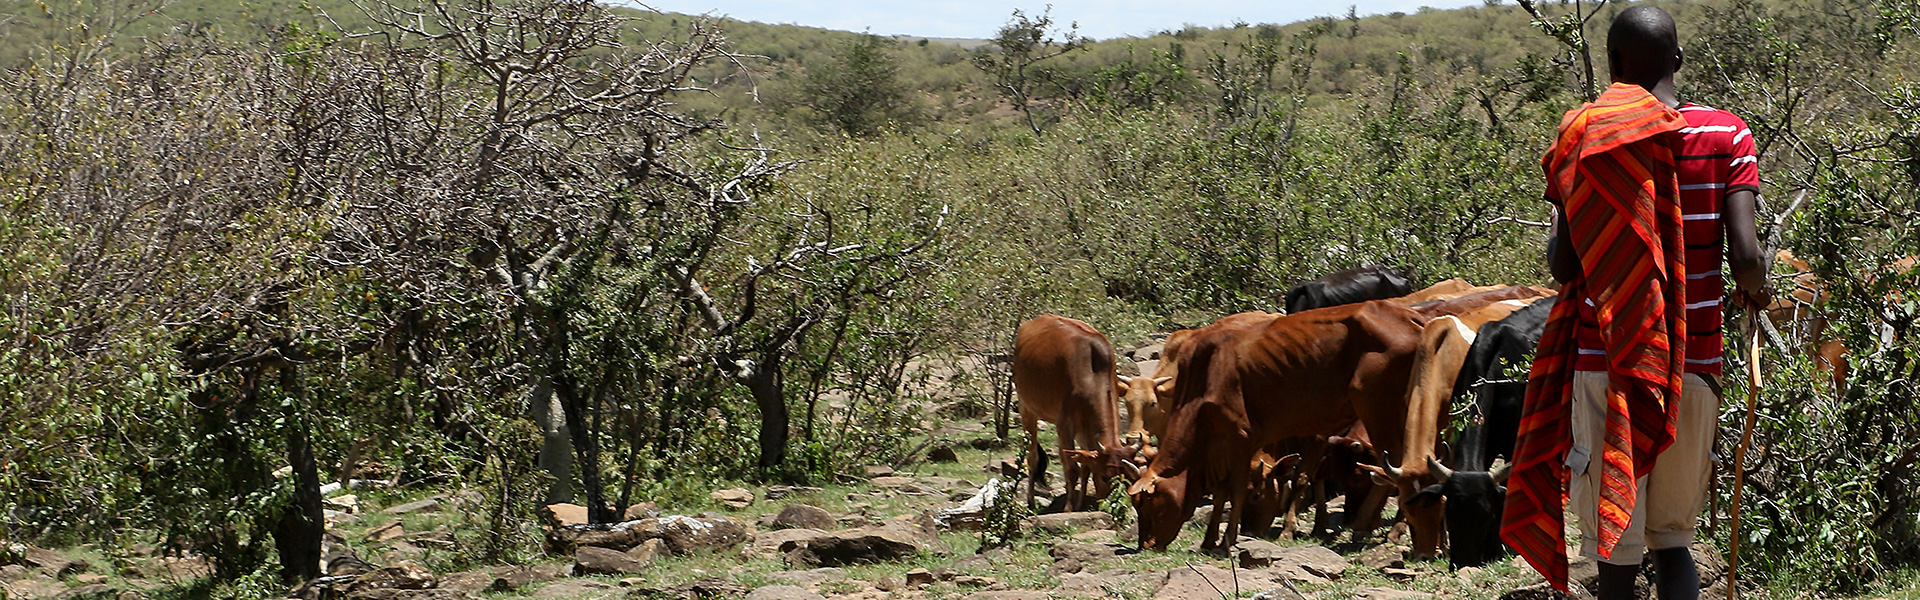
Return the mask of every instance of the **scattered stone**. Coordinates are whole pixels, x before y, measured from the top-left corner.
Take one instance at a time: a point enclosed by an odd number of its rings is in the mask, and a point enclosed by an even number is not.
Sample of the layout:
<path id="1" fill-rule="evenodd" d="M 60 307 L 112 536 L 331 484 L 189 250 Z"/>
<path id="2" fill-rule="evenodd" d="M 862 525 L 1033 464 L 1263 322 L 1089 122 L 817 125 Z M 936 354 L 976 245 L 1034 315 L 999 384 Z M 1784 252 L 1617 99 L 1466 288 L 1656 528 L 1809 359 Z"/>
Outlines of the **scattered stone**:
<path id="1" fill-rule="evenodd" d="M 627 551 L 627 554 L 635 559 L 644 563 L 650 563 L 657 559 L 672 555 L 672 550 L 663 539 L 656 538 L 647 540 Z"/>
<path id="2" fill-rule="evenodd" d="M 1549 584 L 1544 582 L 1514 590 L 1500 596 L 1498 600 L 1563 600 L 1568 597 L 1553 589 Z M 1579 589 L 1579 586 L 1570 586 L 1570 589 Z M 1711 598 L 1706 596 L 1702 598 Z"/>
<path id="3" fill-rule="evenodd" d="M 493 592 L 512 592 L 533 584 L 559 580 L 568 576 L 572 565 L 535 565 L 533 566 L 515 566 L 499 567 L 493 570 L 494 579 L 486 590 Z"/>
<path id="4" fill-rule="evenodd" d="M 804 545 L 810 540 L 827 535 L 826 531 L 818 529 L 784 529 L 757 534 L 752 545 L 752 550 L 759 553 L 777 553 L 784 554 Z"/>
<path id="5" fill-rule="evenodd" d="M 999 582 L 995 578 L 967 575 L 963 575 L 954 577 L 953 582 L 957 585 L 962 587 L 979 588 L 983 588 L 991 586 Z"/>
<path id="6" fill-rule="evenodd" d="M 569 503 L 557 503 L 544 506 L 541 511 L 541 517 L 550 524 L 559 525 L 585 525 L 591 522 L 587 507 Z"/>
<path id="7" fill-rule="evenodd" d="M 746 508 L 752 505 L 755 499 L 752 491 L 742 488 L 715 490 L 709 495 L 712 499 L 731 509 L 737 510 Z"/>
<path id="8" fill-rule="evenodd" d="M 1269 567 L 1296 580 L 1319 581 L 1338 579 L 1351 565 L 1344 557 L 1329 549 L 1314 545 L 1287 547 L 1283 548 L 1261 539 L 1238 543 L 1237 557 L 1242 568 L 1256 568 Z"/>
<path id="9" fill-rule="evenodd" d="M 943 445 L 930 450 L 927 457 L 928 462 L 937 463 L 954 463 L 959 461 L 956 451 L 951 447 Z"/>
<path id="10" fill-rule="evenodd" d="M 642 577 L 629 577 L 621 579 L 618 583 L 619 586 L 623 588 L 629 588 L 636 587 L 645 583 L 646 579 Z"/>
<path id="11" fill-rule="evenodd" d="M 1387 567 L 1389 568 L 1382 568 L 1380 572 L 1388 578 L 1400 581 L 1410 581 L 1418 576 L 1420 572 L 1412 569 Z"/>
<path id="12" fill-rule="evenodd" d="M 985 472 L 998 474 L 1004 476 L 1011 476 L 1022 471 L 1022 466 L 1014 457 L 1006 457 L 989 460 L 981 469 Z"/>
<path id="13" fill-rule="evenodd" d="M 39 569 L 49 575 L 57 578 L 68 574 L 84 572 L 89 569 L 89 565 L 84 561 L 71 559 L 57 552 L 31 546 L 22 546 L 18 554 L 23 564 Z"/>
<path id="14" fill-rule="evenodd" d="M 870 479 L 874 478 L 890 476 L 895 472 L 892 467 L 884 465 L 869 465 L 862 468 L 866 477 Z"/>
<path id="15" fill-rule="evenodd" d="M 667 588 L 641 588 L 633 590 L 626 595 L 630 598 L 658 598 L 662 597 L 681 598 L 715 598 L 744 596 L 750 593 L 748 589 L 721 578 L 708 578 Z"/>
<path id="16" fill-rule="evenodd" d="M 1244 590 L 1265 589 L 1281 585 L 1269 571 L 1232 571 L 1207 565 L 1196 565 L 1189 568 L 1176 568 L 1170 573 L 1167 581 L 1155 594 L 1155 598 L 1161 600 L 1180 600 L 1221 597 L 1219 590 L 1227 590 L 1229 594 L 1235 588 Z"/>
<path id="17" fill-rule="evenodd" d="M 438 579 L 432 572 L 419 564 L 410 561 L 376 569 L 360 574 L 349 589 L 350 594 L 361 590 L 384 589 L 422 590 L 436 587 Z"/>
<path id="18" fill-rule="evenodd" d="M 1427 600 L 1433 598 L 1432 594 L 1422 592 L 1376 587 L 1365 587 L 1354 590 L 1353 597 L 1357 600 Z"/>
<path id="19" fill-rule="evenodd" d="M 346 494 L 329 498 L 323 500 L 323 507 L 351 514 L 358 512 L 358 505 L 357 496 L 353 494 Z"/>
<path id="20" fill-rule="evenodd" d="M 364 539 L 369 542 L 383 542 L 401 537 L 407 533 L 404 528 L 400 520 L 395 520 L 387 524 L 377 527 L 369 531 L 366 535 Z"/>
<path id="21" fill-rule="evenodd" d="M 22 565 L 9 564 L 0 567 L 0 581 L 15 581 L 25 579 L 31 574 L 27 567 Z"/>
<path id="22" fill-rule="evenodd" d="M 784 581 L 794 585 L 811 587 L 830 581 L 843 580 L 847 578 L 847 573 L 844 569 L 832 567 L 807 570 L 791 570 L 771 573 L 767 576 L 771 579 Z"/>
<path id="23" fill-rule="evenodd" d="M 475 594 L 489 590 L 496 579 L 494 574 L 486 570 L 470 570 L 442 575 L 436 589 L 452 590 L 462 593 Z"/>
<path id="24" fill-rule="evenodd" d="M 1160 343 L 1156 343 L 1131 350 L 1127 353 L 1127 357 L 1135 361 L 1156 361 L 1160 358 L 1164 348 L 1164 344 Z"/>
<path id="25" fill-rule="evenodd" d="M 640 574 L 644 572 L 652 557 L 648 556 L 644 561 L 626 552 L 593 546 L 583 546 L 576 551 L 574 569 L 575 575 L 599 575 Z"/>
<path id="26" fill-rule="evenodd" d="M 773 585 L 759 588 L 746 595 L 746 600 L 824 600 L 824 597 L 805 588 L 789 585 Z"/>
<path id="27" fill-rule="evenodd" d="M 747 524 L 731 517 L 710 514 L 699 517 L 674 515 L 656 519 L 647 519 L 611 525 L 579 526 L 557 526 L 548 531 L 548 542 L 551 550 L 557 553 L 568 553 L 580 546 L 596 546 L 624 551 L 632 548 L 649 539 L 663 539 L 675 555 L 723 549 L 739 544 L 747 539 Z"/>
<path id="28" fill-rule="evenodd" d="M 84 573 L 73 576 L 75 581 L 83 585 L 90 585 L 104 583 L 107 581 L 107 577 L 103 575 L 90 573 Z"/>
<path id="29" fill-rule="evenodd" d="M 1130 551 L 1126 546 L 1115 544 L 1076 543 L 1056 544 L 1049 552 L 1056 562 L 1049 572 L 1055 575 L 1080 572 L 1086 568 L 1101 563 L 1113 560 Z"/>
<path id="30" fill-rule="evenodd" d="M 899 590 L 903 587 L 902 581 L 889 576 L 882 576 L 871 582 L 874 588 L 883 592 L 893 592 Z"/>
<path id="31" fill-rule="evenodd" d="M 436 588 L 412 590 L 404 589 L 381 588 L 352 592 L 346 595 L 345 600 L 472 600 L 472 597 L 454 590 Z"/>
<path id="32" fill-rule="evenodd" d="M 1403 553 L 1392 546 L 1386 545 L 1378 545 L 1367 548 L 1356 557 L 1356 562 L 1365 568 L 1376 571 L 1387 568 L 1405 568 Z M 1522 568 L 1531 571 L 1531 566 L 1523 566 Z"/>
<path id="33" fill-rule="evenodd" d="M 793 504 L 784 507 L 774 519 L 771 525 L 776 529 L 816 529 L 823 530 L 833 528 L 836 524 L 832 515 L 823 508 L 805 504 Z"/>
<path id="34" fill-rule="evenodd" d="M 968 600 L 1049 600 L 1050 596 L 1046 592 L 1026 590 L 1003 590 L 1001 591 L 984 591 L 972 593 L 965 597 Z"/>
<path id="35" fill-rule="evenodd" d="M 804 546 L 787 553 L 789 563 L 818 567 L 884 562 L 912 557 L 924 551 L 946 552 L 945 546 L 929 528 L 923 532 L 917 525 L 896 520 L 882 525 L 845 530 L 828 534 L 808 540 Z"/>
<path id="36" fill-rule="evenodd" d="M 936 580 L 932 572 L 924 568 L 916 568 L 907 572 L 904 576 L 906 585 L 913 588 L 925 587 L 933 584 Z"/>
<path id="37" fill-rule="evenodd" d="M 1104 512 L 1086 511 L 1040 515 L 1030 519 L 1030 526 L 1039 530 L 1057 534 L 1067 534 L 1084 531 L 1112 530 L 1115 524 L 1114 517 Z"/>
<path id="38" fill-rule="evenodd" d="M 623 590 L 614 585 L 587 579 L 572 579 L 559 581 L 543 587 L 530 597 L 539 599 L 598 600 L 617 598 L 623 594 Z"/>
<path id="39" fill-rule="evenodd" d="M 393 515 L 401 515 L 419 512 L 437 512 L 441 505 L 441 500 L 438 496 L 387 508 L 382 513 Z"/>
<path id="40" fill-rule="evenodd" d="M 658 518 L 660 513 L 655 502 L 649 501 L 634 504 L 626 508 L 623 512 L 623 521 L 629 521 L 642 520 L 652 518 Z"/>
<path id="41" fill-rule="evenodd" d="M 64 600 L 90 598 L 106 596 L 113 594 L 115 590 L 109 586 L 102 584 L 91 584 L 69 589 L 55 597 L 56 600 Z"/>

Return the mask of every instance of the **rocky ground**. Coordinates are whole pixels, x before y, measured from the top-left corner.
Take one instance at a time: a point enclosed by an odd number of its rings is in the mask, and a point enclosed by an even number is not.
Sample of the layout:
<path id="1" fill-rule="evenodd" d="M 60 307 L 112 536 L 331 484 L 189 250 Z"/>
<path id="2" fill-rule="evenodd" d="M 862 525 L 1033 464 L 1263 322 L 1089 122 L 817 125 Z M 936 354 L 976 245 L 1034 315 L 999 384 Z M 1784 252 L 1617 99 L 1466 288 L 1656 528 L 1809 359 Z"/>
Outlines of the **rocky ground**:
<path id="1" fill-rule="evenodd" d="M 290 593 L 302 599 L 421 600 L 492 598 L 589 599 L 618 598 L 747 598 L 753 600 L 871 599 L 946 599 L 1019 600 L 1054 598 L 1160 599 L 1246 597 L 1280 600 L 1479 598 L 1542 600 L 1555 597 L 1533 571 L 1509 559 L 1483 568 L 1449 569 L 1445 561 L 1406 562 L 1402 535 L 1387 530 L 1356 540 L 1350 534 L 1297 541 L 1244 540 L 1228 557 L 1195 552 L 1205 514 L 1197 516 L 1170 552 L 1137 552 L 1130 524 L 1105 513 L 1046 514 L 1028 519 L 1012 544 L 983 551 L 977 516 L 963 510 L 1018 452 L 996 442 L 985 426 L 971 419 L 930 428 L 928 449 L 908 465 L 871 466 L 822 487 L 760 486 L 726 487 L 686 502 L 635 505 L 619 525 L 586 527 L 584 509 L 569 505 L 549 506 L 544 557 L 521 565 L 476 565 L 469 562 L 483 542 L 485 517 L 477 493 L 339 489 L 328 491 L 327 573 Z M 0 600 L 35 598 L 161 599 L 230 596 L 232 590 L 204 586 L 209 567 L 202 558 L 161 556 L 145 544 L 110 550 L 88 545 L 55 551 L 14 544 L 0 554 Z M 1706 598 L 1725 597 L 1716 551 L 1697 548 Z M 1574 577 L 1590 586 L 1596 568 L 1576 558 Z M 1748 597 L 1800 597 L 1792 592 L 1752 590 Z M 1920 591 L 1892 591 L 1890 598 L 1920 600 Z M 1575 597 L 1592 597 L 1588 590 L 1575 586 Z"/>

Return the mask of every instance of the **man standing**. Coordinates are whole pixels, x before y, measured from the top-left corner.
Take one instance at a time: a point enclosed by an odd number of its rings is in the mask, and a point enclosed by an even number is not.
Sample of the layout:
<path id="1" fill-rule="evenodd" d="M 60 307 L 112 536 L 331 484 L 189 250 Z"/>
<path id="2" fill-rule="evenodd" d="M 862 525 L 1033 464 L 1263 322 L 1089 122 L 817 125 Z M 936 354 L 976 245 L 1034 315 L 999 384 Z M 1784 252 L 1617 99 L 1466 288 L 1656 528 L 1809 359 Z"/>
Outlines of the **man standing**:
<path id="1" fill-rule="evenodd" d="M 1613 83 L 1597 100 L 1567 114 L 1545 161 L 1548 201 L 1557 205 L 1548 261 L 1568 300 L 1553 308 L 1531 372 L 1502 536 L 1563 592 L 1567 577 L 1560 496 L 1563 482 L 1583 528 L 1582 554 L 1600 561 L 1600 600 L 1632 599 L 1634 578 L 1650 550 L 1659 574 L 1657 589 L 1662 600 L 1692 600 L 1698 596 L 1698 576 L 1689 549 L 1710 478 L 1709 453 L 1716 430 L 1722 355 L 1723 247 L 1743 304 L 1763 307 L 1768 298 L 1764 264 L 1754 232 L 1758 178 L 1751 132 L 1739 117 L 1718 109 L 1678 101 L 1672 78 L 1684 61 L 1671 16 L 1657 7 L 1642 5 L 1623 10 L 1609 27 L 1608 56 Z"/>

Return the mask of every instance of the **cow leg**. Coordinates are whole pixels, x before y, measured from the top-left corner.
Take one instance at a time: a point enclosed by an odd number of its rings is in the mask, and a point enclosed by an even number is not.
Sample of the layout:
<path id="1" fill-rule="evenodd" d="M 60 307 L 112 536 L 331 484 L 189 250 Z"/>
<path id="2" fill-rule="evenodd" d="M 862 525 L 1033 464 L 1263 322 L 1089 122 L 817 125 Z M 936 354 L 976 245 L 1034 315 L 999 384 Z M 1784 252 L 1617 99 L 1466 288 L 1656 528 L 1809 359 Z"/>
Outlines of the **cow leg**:
<path id="1" fill-rule="evenodd" d="M 1279 505 L 1282 512 L 1279 538 L 1285 540 L 1293 540 L 1297 535 L 1297 512 L 1296 505 L 1302 496 L 1302 487 L 1296 479 L 1289 478 L 1282 484 L 1283 488 Z"/>
<path id="2" fill-rule="evenodd" d="M 1370 535 L 1372 531 L 1382 525 L 1381 519 L 1386 499 L 1396 490 L 1392 486 L 1374 485 L 1359 508 L 1359 512 L 1348 512 L 1348 521 L 1356 539 Z M 1347 501 L 1348 511 L 1352 510 L 1352 498 L 1350 493 Z"/>
<path id="3" fill-rule="evenodd" d="M 1028 438 L 1028 481 L 1026 501 L 1030 510 L 1034 508 L 1035 490 L 1036 483 L 1044 483 L 1046 471 L 1046 455 L 1041 452 L 1038 436 L 1038 418 L 1027 411 L 1022 411 L 1022 423 Z"/>
<path id="4" fill-rule="evenodd" d="M 1214 493 L 1212 503 L 1212 508 L 1209 515 L 1206 531 L 1201 546 L 1202 551 L 1214 551 L 1218 546 L 1219 527 L 1223 517 L 1223 513 L 1227 510 L 1226 506 L 1227 496 L 1221 493 Z"/>
<path id="5" fill-rule="evenodd" d="M 1245 513 L 1249 493 L 1247 483 L 1242 476 L 1242 481 L 1236 482 L 1230 481 L 1229 486 L 1233 490 L 1226 530 L 1224 534 L 1225 544 L 1222 548 L 1230 554 L 1233 547 L 1237 545 L 1240 532 L 1240 526 Z"/>
<path id="6" fill-rule="evenodd" d="M 1327 505 L 1328 500 L 1326 483 L 1322 481 L 1315 481 L 1311 485 L 1312 500 L 1314 504 L 1315 512 L 1312 535 L 1319 536 L 1323 529 L 1331 530 Z"/>

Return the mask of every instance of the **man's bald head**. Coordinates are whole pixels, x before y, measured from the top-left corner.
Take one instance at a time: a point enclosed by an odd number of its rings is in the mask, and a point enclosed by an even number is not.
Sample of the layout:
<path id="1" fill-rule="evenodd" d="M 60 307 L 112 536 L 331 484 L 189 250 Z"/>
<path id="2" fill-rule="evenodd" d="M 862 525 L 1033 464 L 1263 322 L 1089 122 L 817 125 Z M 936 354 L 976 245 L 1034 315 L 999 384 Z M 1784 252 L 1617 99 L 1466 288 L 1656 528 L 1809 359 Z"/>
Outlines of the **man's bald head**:
<path id="1" fill-rule="evenodd" d="M 1637 5 L 1624 10 L 1615 17 L 1608 32 L 1609 64 L 1614 81 L 1651 86 L 1666 78 L 1679 69 L 1682 61 L 1675 22 L 1666 11 L 1652 5 Z"/>

